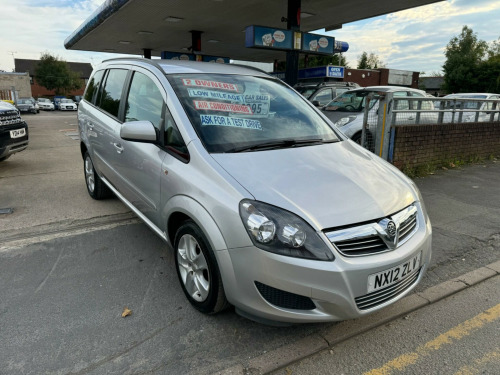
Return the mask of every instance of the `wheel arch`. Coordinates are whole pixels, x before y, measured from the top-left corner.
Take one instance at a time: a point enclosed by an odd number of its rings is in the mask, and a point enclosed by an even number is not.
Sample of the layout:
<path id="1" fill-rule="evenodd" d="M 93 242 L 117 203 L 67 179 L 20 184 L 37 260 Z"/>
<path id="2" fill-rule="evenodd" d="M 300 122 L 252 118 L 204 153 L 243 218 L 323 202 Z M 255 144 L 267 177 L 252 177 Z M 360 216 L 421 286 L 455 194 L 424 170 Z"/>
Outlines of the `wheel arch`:
<path id="1" fill-rule="evenodd" d="M 179 227 L 187 220 L 191 220 L 197 224 L 204 234 L 214 251 L 226 250 L 227 246 L 224 238 L 219 228 L 214 219 L 204 207 L 197 201 L 190 197 L 179 195 L 170 199 L 163 210 L 163 215 L 166 219 L 166 233 L 168 241 L 174 246 L 175 234 Z"/>

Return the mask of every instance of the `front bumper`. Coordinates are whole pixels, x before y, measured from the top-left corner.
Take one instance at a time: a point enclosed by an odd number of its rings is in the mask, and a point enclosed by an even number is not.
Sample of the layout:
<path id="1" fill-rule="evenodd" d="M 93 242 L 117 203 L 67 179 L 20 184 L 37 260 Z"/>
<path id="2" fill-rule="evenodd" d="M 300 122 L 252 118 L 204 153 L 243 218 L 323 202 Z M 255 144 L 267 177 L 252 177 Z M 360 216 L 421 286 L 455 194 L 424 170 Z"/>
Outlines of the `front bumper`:
<path id="1" fill-rule="evenodd" d="M 12 125 L 0 126 L 0 158 L 3 158 L 24 150 L 27 148 L 29 142 L 28 129 L 27 124 L 24 122 Z M 26 131 L 26 135 L 22 137 L 18 138 L 10 138 L 10 131 L 13 130 L 20 129 L 25 127 Z"/>
<path id="2" fill-rule="evenodd" d="M 336 259 L 332 262 L 315 261 L 282 256 L 264 251 L 255 247 L 248 247 L 228 250 L 226 261 L 230 260 L 232 272 L 224 276 L 225 264 L 220 267 L 223 274 L 224 286 L 228 300 L 245 316 L 263 321 L 277 321 L 295 323 L 336 321 L 360 317 L 376 311 L 397 301 L 414 289 L 422 278 L 430 262 L 431 256 L 431 224 L 422 222 L 417 232 L 405 243 L 395 250 L 375 255 L 359 257 L 344 257 L 331 245 Z M 368 276 L 383 271 L 388 270 L 415 257 L 421 251 L 420 265 L 414 273 L 403 280 L 411 280 L 402 286 L 398 292 L 374 307 L 367 309 L 359 309 L 355 299 L 368 295 Z M 288 299 L 299 301 L 298 308 L 285 308 L 274 305 L 269 293 L 282 293 L 277 298 L 281 301 Z M 309 298 L 313 303 L 312 308 L 305 303 Z M 419 220 L 424 220 L 421 212 Z M 268 289 L 263 290 L 262 284 Z M 222 253 L 219 258 L 225 258 Z"/>

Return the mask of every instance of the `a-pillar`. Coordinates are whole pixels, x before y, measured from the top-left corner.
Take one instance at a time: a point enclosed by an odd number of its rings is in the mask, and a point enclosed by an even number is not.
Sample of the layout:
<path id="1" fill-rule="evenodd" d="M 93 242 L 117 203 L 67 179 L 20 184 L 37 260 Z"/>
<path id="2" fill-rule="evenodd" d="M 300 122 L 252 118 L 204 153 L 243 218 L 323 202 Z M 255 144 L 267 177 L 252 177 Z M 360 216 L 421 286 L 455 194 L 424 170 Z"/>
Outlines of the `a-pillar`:
<path id="1" fill-rule="evenodd" d="M 299 51 L 293 50 L 286 52 L 286 64 L 285 81 L 291 86 L 295 85 L 298 81 L 299 55 Z M 287 19 L 287 29 L 294 31 L 300 31 L 300 22 L 301 4 L 301 0 L 288 0 Z"/>

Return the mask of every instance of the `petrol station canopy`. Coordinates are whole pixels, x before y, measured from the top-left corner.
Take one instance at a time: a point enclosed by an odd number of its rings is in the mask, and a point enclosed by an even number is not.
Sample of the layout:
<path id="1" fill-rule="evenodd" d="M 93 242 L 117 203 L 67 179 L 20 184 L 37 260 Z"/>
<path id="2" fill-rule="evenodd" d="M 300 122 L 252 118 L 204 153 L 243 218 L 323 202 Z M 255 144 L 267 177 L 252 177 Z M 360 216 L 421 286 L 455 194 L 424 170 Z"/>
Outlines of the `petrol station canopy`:
<path id="1" fill-rule="evenodd" d="M 288 0 L 107 0 L 64 41 L 67 49 L 142 55 L 144 50 L 150 50 L 152 56 L 160 56 L 162 51 L 189 53 L 192 46 L 192 31 L 201 31 L 201 54 L 225 57 L 238 60 L 269 62 L 285 59 L 285 52 L 272 50 L 245 48 L 245 27 L 253 25 L 287 29 L 287 20 Z M 301 0 L 300 31 L 305 32 L 324 29 L 333 30 L 340 28 L 343 24 L 402 10 L 437 2 L 441 0 Z"/>

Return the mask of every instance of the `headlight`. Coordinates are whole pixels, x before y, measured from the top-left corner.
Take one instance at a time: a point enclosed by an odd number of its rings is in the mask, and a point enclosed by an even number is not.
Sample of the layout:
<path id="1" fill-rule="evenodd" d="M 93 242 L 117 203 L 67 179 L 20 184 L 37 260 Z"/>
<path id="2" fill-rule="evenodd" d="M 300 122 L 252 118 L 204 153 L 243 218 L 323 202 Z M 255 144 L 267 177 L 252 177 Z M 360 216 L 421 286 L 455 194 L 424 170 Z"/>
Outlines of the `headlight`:
<path id="1" fill-rule="evenodd" d="M 276 207 L 260 202 L 248 200 L 244 200 L 240 202 L 239 209 L 243 223 L 254 245 L 260 249 L 281 255 L 309 259 L 328 261 L 334 261 L 334 255 L 327 246 L 311 226 L 302 219 L 292 213 Z"/>
<path id="2" fill-rule="evenodd" d="M 414 191 L 415 191 L 418 200 L 422 209 L 422 211 L 424 218 L 427 224 L 428 220 L 428 215 L 426 209 L 422 196 L 418 188 L 414 182 L 410 180 Z"/>
<path id="3" fill-rule="evenodd" d="M 349 116 L 340 119 L 333 124 L 337 127 L 341 127 L 346 125 L 356 119 L 356 116 Z"/>

